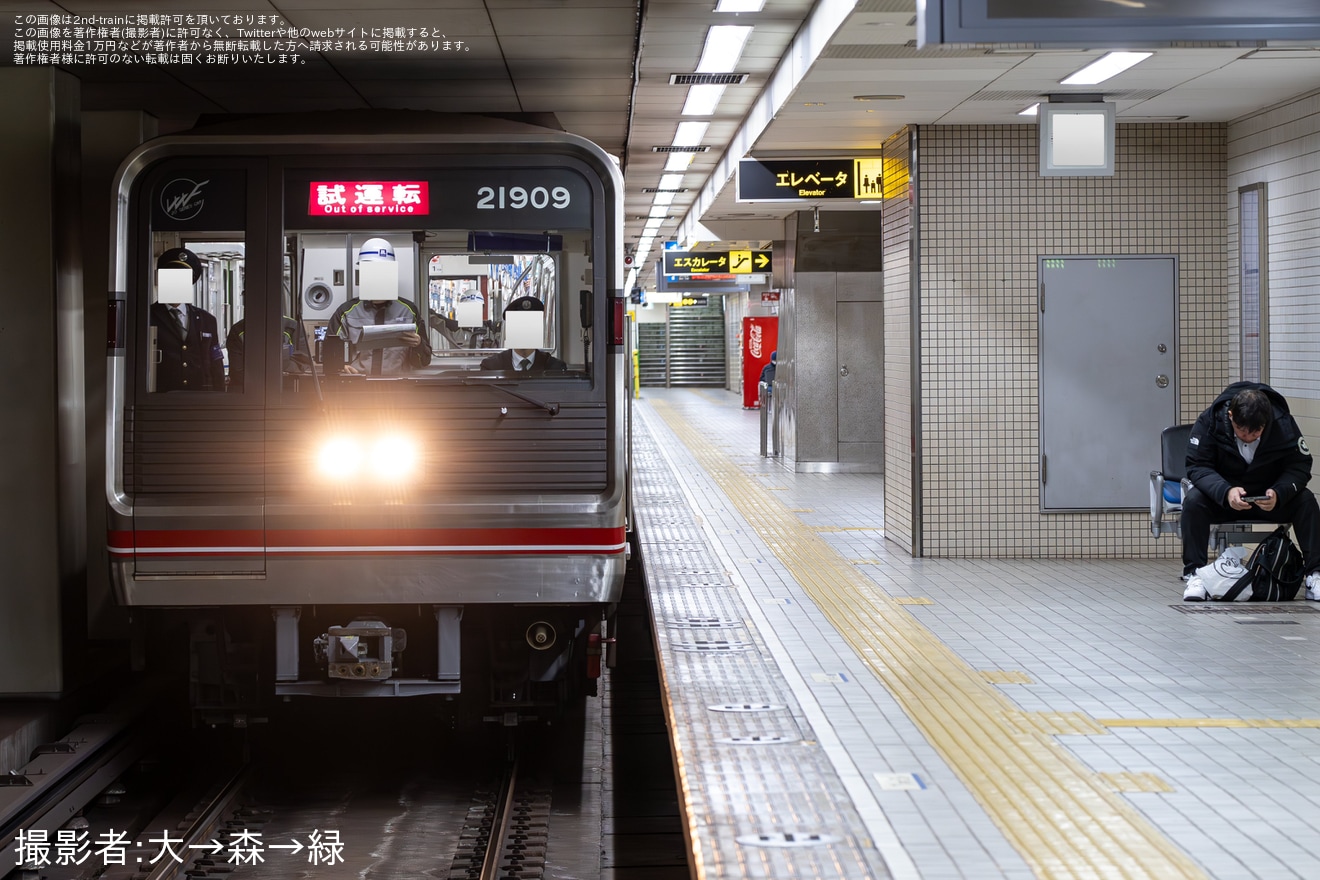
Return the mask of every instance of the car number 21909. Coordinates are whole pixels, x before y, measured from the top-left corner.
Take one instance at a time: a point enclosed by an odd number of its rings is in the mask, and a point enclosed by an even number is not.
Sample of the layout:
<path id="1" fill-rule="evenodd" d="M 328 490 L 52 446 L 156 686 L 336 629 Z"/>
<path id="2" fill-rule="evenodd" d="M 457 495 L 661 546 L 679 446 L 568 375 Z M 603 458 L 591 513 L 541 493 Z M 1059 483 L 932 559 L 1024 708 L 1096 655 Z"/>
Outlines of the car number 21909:
<path id="1" fill-rule="evenodd" d="M 550 188 L 539 186 L 528 188 L 519 186 L 507 187 L 480 186 L 478 190 L 477 208 L 493 210 L 513 209 L 518 210 L 530 208 L 539 210 L 549 208 L 561 210 L 570 206 L 571 196 L 569 189 L 563 185 Z"/>

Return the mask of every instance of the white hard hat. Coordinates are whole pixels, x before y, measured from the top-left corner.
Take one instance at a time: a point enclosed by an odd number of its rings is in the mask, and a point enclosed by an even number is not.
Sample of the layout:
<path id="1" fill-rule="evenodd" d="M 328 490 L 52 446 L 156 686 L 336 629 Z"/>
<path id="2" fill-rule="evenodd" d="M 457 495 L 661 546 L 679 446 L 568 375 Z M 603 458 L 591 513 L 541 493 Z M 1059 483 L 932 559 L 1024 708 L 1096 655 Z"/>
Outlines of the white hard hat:
<path id="1" fill-rule="evenodd" d="M 359 262 L 376 261 L 395 261 L 395 253 L 391 244 L 383 238 L 371 238 L 364 242 L 359 251 Z"/>

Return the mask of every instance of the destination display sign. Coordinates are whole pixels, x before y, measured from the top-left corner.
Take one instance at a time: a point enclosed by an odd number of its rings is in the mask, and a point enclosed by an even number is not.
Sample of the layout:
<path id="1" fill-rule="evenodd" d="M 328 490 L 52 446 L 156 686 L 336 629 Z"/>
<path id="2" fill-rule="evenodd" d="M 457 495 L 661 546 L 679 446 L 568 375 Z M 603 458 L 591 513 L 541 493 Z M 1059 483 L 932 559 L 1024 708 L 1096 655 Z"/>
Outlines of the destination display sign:
<path id="1" fill-rule="evenodd" d="M 840 159 L 739 160 L 736 201 L 813 201 L 843 199 L 879 200 L 884 194 L 883 158 L 877 157 Z"/>
<path id="2" fill-rule="evenodd" d="M 368 219 L 375 228 L 411 228 L 430 217 L 429 226 L 439 221 L 451 229 L 544 230 L 590 227 L 594 192 L 586 178 L 575 171 L 561 167 L 533 168 L 477 167 L 440 169 L 414 169 L 407 172 L 339 174 L 323 170 L 318 173 L 291 173 L 285 183 L 286 223 L 303 218 L 307 228 L 326 228 L 348 221 Z"/>
<path id="3" fill-rule="evenodd" d="M 759 273 L 771 271 L 772 267 L 771 251 L 731 250 L 702 252 L 668 251 L 663 252 L 663 275 L 733 275 Z"/>

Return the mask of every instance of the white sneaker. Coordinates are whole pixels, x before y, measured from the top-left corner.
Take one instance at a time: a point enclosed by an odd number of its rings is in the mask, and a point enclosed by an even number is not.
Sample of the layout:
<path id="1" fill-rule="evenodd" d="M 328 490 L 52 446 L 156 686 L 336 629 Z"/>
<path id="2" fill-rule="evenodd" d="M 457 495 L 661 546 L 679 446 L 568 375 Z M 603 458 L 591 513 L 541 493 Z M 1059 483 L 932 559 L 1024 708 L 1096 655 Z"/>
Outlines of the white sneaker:
<path id="1" fill-rule="evenodd" d="M 1183 601 L 1188 602 L 1197 601 L 1207 601 L 1207 594 L 1203 584 L 1202 578 L 1198 575 L 1193 574 L 1187 578 L 1187 584 L 1184 590 L 1183 597 Z M 1320 592 L 1320 586 L 1318 586 L 1316 591 Z M 1308 598 L 1310 594 L 1308 590 Z"/>
<path id="2" fill-rule="evenodd" d="M 1305 599 L 1312 601 L 1320 601 L 1320 572 L 1313 572 L 1308 574 L 1305 580 Z"/>

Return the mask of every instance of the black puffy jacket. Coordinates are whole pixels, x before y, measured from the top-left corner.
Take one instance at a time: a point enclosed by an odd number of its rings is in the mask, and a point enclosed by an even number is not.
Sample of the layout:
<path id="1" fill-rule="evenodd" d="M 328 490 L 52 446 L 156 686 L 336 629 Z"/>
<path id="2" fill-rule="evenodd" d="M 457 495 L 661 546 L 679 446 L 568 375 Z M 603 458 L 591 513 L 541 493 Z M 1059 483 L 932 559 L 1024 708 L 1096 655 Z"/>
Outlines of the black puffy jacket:
<path id="1" fill-rule="evenodd" d="M 1274 490 L 1280 504 L 1286 504 L 1308 483 L 1311 475 L 1312 457 L 1300 429 L 1291 415 L 1286 399 L 1271 387 L 1260 383 L 1240 382 L 1229 386 L 1195 422 L 1190 436 L 1186 461 L 1186 474 L 1196 488 L 1220 505 L 1227 505 L 1228 491 L 1235 486 L 1241 486 L 1247 495 L 1264 495 L 1269 488 Z M 1235 434 L 1228 415 L 1230 401 L 1238 392 L 1247 389 L 1263 390 L 1273 404 L 1273 420 L 1261 437 L 1252 461 L 1249 465 L 1238 450 Z"/>

